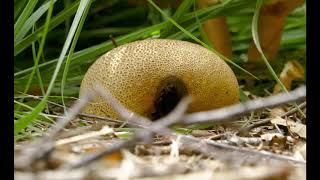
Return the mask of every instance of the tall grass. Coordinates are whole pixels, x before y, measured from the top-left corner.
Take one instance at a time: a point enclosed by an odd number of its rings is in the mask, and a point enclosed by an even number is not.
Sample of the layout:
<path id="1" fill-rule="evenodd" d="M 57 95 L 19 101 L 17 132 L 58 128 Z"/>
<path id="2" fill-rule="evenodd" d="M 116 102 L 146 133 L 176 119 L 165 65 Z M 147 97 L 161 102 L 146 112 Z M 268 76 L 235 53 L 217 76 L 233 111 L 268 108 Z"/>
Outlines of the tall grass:
<path id="1" fill-rule="evenodd" d="M 15 2 L 14 49 L 14 58 L 15 110 L 15 133 L 17 138 L 28 136 L 41 132 L 41 124 L 48 125 L 53 122 L 54 115 L 44 110 L 50 104 L 55 103 L 62 104 L 69 101 L 70 97 L 77 98 L 81 80 L 88 67 L 100 56 L 115 47 L 109 36 L 112 35 L 118 45 L 155 36 L 163 38 L 180 39 L 198 43 L 211 50 L 215 51 L 207 42 L 201 31 L 201 23 L 211 18 L 219 16 L 226 16 L 232 36 L 233 48 L 237 60 L 241 61 L 240 55 L 245 54 L 253 37 L 251 31 L 255 27 L 251 24 L 257 19 L 256 0 L 227 0 L 220 4 L 197 10 L 194 6 L 194 0 L 184 0 L 178 8 L 161 8 L 149 0 L 149 6 L 136 6 L 128 5 L 126 0 L 114 0 L 110 1 L 100 0 L 77 0 L 73 1 L 41 0 L 20 0 Z M 281 43 L 281 52 L 288 53 L 305 49 L 305 7 L 301 7 L 289 16 L 283 35 Z M 239 68 L 238 62 L 223 58 Z M 24 95 L 33 94 L 42 98 L 35 99 Z M 154 16 L 161 17 L 155 20 Z M 39 88 L 41 93 L 36 93 Z M 151 7 L 155 10 L 150 11 Z"/>

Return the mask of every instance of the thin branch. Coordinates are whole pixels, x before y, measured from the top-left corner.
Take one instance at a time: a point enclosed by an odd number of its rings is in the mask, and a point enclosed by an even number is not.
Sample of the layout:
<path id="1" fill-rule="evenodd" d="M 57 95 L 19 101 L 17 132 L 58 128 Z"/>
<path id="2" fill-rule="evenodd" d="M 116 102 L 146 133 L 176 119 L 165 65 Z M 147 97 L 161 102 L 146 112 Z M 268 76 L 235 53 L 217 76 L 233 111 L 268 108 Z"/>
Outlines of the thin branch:
<path id="1" fill-rule="evenodd" d="M 251 156 L 268 157 L 273 159 L 289 161 L 296 163 L 300 163 L 304 164 L 305 162 L 296 160 L 292 158 L 279 155 L 271 153 L 266 153 L 232 146 L 207 140 L 208 141 L 202 141 L 197 138 L 190 136 L 181 135 L 177 135 L 171 130 L 168 127 L 178 122 L 184 114 L 191 100 L 190 98 L 186 98 L 181 101 L 172 112 L 165 117 L 154 123 L 146 118 L 136 114 L 127 109 L 115 98 L 114 98 L 110 92 L 106 91 L 99 86 L 96 87 L 96 92 L 106 100 L 123 119 L 137 123 L 143 124 L 146 130 L 139 130 L 135 131 L 135 136 L 132 138 L 123 142 L 115 144 L 110 148 L 98 153 L 90 155 L 71 165 L 66 165 L 61 167 L 61 169 L 72 169 L 81 167 L 89 164 L 107 155 L 109 155 L 123 148 L 133 147 L 138 141 L 142 141 L 146 143 L 150 143 L 150 139 L 153 137 L 153 133 L 158 133 L 164 135 L 168 135 L 175 138 L 179 137 L 184 146 L 193 150 L 209 155 L 219 152 L 218 155 L 220 156 L 226 152 L 221 152 L 226 150 L 233 152 L 239 152 L 243 153 L 247 156 Z M 207 148 L 205 147 L 211 147 L 211 150 Z"/>
<path id="2" fill-rule="evenodd" d="M 52 151 L 54 147 L 53 139 L 57 134 L 58 132 L 64 128 L 66 124 L 70 122 L 80 111 L 93 97 L 92 92 L 87 91 L 84 96 L 84 97 L 78 100 L 72 108 L 70 108 L 69 112 L 65 114 L 62 118 L 59 118 L 55 125 L 51 127 L 45 135 L 39 139 L 37 139 L 31 142 L 25 150 L 21 152 L 20 156 L 16 157 L 14 163 L 16 168 L 26 168 L 30 167 L 31 164 L 37 160 L 42 158 Z"/>
<path id="3" fill-rule="evenodd" d="M 243 128 L 238 131 L 239 132 L 244 132 L 248 131 L 253 128 L 263 124 L 269 123 L 272 119 L 273 118 L 269 118 L 265 119 L 262 119 L 257 122 L 254 123 Z M 292 114 L 300 110 L 299 109 L 299 108 L 302 109 L 306 107 L 306 102 L 304 102 L 299 105 L 299 106 L 292 109 L 286 112 L 279 116 L 282 118 L 283 118 Z"/>
<path id="4" fill-rule="evenodd" d="M 119 114 L 123 118 L 127 120 L 131 123 L 138 123 L 147 130 L 140 129 L 136 131 L 134 137 L 126 141 L 114 144 L 112 147 L 105 150 L 99 153 L 90 155 L 79 161 L 71 165 L 62 166 L 61 169 L 72 169 L 81 167 L 112 153 L 119 150 L 123 148 L 128 148 L 134 146 L 139 141 L 149 142 L 153 136 L 153 133 L 167 134 L 173 132 L 167 127 L 178 122 L 184 114 L 188 107 L 191 102 L 191 97 L 187 97 L 182 99 L 172 112 L 171 112 L 165 117 L 160 119 L 155 123 L 152 124 L 152 122 L 146 118 L 135 113 L 125 108 L 110 92 L 103 89 L 99 84 L 96 88 L 96 92 L 106 100 Z"/>
<path id="5" fill-rule="evenodd" d="M 218 109 L 209 111 L 193 113 L 183 117 L 183 123 L 186 124 L 203 123 L 212 122 L 216 122 L 229 121 L 233 118 L 244 114 L 250 112 L 263 109 L 264 108 L 268 108 L 277 106 L 282 104 L 305 99 L 306 95 L 306 90 L 305 85 L 301 87 L 288 93 L 281 93 L 281 94 L 258 99 L 246 102 L 247 103 L 241 103 Z"/>
<path id="6" fill-rule="evenodd" d="M 88 91 L 83 94 L 85 94 L 84 97 L 78 100 L 77 101 L 75 105 L 70 108 L 68 112 L 66 112 L 62 118 L 58 119 L 57 123 L 49 129 L 47 133 L 48 135 L 48 136 L 52 137 L 56 136 L 58 132 L 64 128 L 72 119 L 74 119 L 81 110 L 83 108 L 94 98 L 93 92 L 89 91 Z"/>

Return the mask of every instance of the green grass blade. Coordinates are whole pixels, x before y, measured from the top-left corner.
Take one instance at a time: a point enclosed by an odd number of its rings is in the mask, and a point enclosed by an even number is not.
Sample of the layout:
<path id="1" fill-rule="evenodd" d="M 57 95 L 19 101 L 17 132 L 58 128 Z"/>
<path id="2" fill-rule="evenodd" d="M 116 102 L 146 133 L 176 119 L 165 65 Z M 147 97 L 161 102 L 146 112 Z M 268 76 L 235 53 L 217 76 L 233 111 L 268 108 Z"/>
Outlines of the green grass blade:
<path id="1" fill-rule="evenodd" d="M 23 11 L 14 25 L 14 36 L 16 36 L 29 17 L 36 5 L 38 1 L 39 0 L 29 0 L 29 1 Z"/>
<path id="2" fill-rule="evenodd" d="M 18 0 L 14 2 L 14 21 L 16 21 L 19 15 L 20 15 L 24 8 L 26 3 L 27 3 L 27 0 Z"/>
<path id="3" fill-rule="evenodd" d="M 41 40 L 39 48 L 36 59 L 35 60 L 33 68 L 32 66 L 32 71 L 29 77 L 25 88 L 23 92 L 23 94 L 25 94 L 27 93 L 29 89 L 35 73 L 38 69 L 39 60 L 40 60 L 43 50 L 45 43 L 48 30 L 54 5 L 54 0 L 51 0 L 50 7 L 47 14 L 45 25 L 45 27 L 43 31 L 43 36 Z M 18 106 L 17 108 L 19 111 L 20 106 Z M 24 99 L 21 99 L 21 101 L 22 103 Z"/>
<path id="4" fill-rule="evenodd" d="M 73 61 L 81 62 L 85 60 L 91 59 L 101 55 L 107 51 L 115 47 L 110 39 L 109 41 L 90 47 L 82 50 L 78 52 L 74 53 L 74 55 L 71 59 L 71 63 Z M 147 36 L 150 36 L 151 33 L 155 31 L 160 30 L 166 27 L 168 22 L 164 22 L 159 24 L 155 25 L 139 30 L 136 31 L 126 35 L 121 36 L 117 38 L 115 38 L 115 40 L 118 44 L 119 45 L 123 44 L 140 39 Z M 53 60 L 43 63 L 39 65 L 39 68 L 43 68 L 53 64 L 57 62 L 59 60 L 57 59 L 53 59 Z M 32 68 L 28 68 L 14 74 L 15 77 L 24 75 L 28 73 L 32 70 Z"/>
<path id="5" fill-rule="evenodd" d="M 190 8 L 193 3 L 194 0 L 184 0 L 179 6 L 178 8 L 173 15 L 172 19 L 173 18 L 175 20 L 179 20 Z M 167 28 L 162 32 L 161 33 L 161 37 L 165 37 L 169 35 L 169 33 L 171 30 L 173 26 L 172 24 L 169 24 Z"/>
<path id="6" fill-rule="evenodd" d="M 15 38 L 14 41 L 20 41 L 28 32 L 46 11 L 49 9 L 51 1 L 49 1 L 38 8 L 28 19 L 24 24 L 21 29 L 14 38 Z M 56 1 L 58 0 L 54 0 L 54 4 Z"/>
<path id="7" fill-rule="evenodd" d="M 37 64 L 37 68 L 36 71 L 38 80 L 42 94 L 43 96 L 45 93 L 45 91 L 43 83 L 40 72 Z M 36 63 L 37 56 L 36 53 L 35 42 L 33 42 L 32 45 L 32 53 L 34 61 L 35 65 Z M 32 30 L 34 31 L 34 27 Z"/>
<path id="8" fill-rule="evenodd" d="M 54 85 L 54 83 L 60 70 L 62 63 L 67 52 L 69 48 L 82 15 L 86 7 L 89 3 L 90 0 L 81 0 L 80 4 L 77 11 L 72 24 L 66 40 L 61 53 L 58 60 L 55 70 L 53 74 L 47 90 L 45 95 L 38 105 L 35 108 L 31 113 L 31 114 L 25 116 L 16 121 L 14 125 L 15 134 L 19 132 L 28 126 L 33 120 L 37 118 L 39 114 L 45 107 L 46 101 Z"/>
<path id="9" fill-rule="evenodd" d="M 65 111 L 66 111 L 64 97 L 64 93 L 65 85 L 69 68 L 70 64 L 72 55 L 73 57 L 74 50 L 75 48 L 79 37 L 84 23 L 89 11 L 91 3 L 91 0 L 88 5 L 87 5 L 85 10 L 82 16 L 76 32 L 72 43 L 70 48 L 69 53 L 66 60 L 66 65 L 64 69 L 63 75 L 61 83 L 61 93 L 62 103 Z"/>
<path id="10" fill-rule="evenodd" d="M 20 41 L 18 41 L 14 43 L 14 56 L 16 56 L 20 53 L 25 49 L 31 45 L 32 43 L 33 42 L 37 40 L 42 36 L 42 31 L 43 33 L 44 26 L 42 26 L 33 33 L 29 35 Z M 80 2 L 78 1 L 77 1 L 73 3 L 69 8 L 62 11 L 57 15 L 54 18 L 53 17 L 49 26 L 49 32 L 56 27 L 66 20 L 67 18 L 71 16 L 75 13 Z"/>
<path id="11" fill-rule="evenodd" d="M 277 75 L 270 64 L 261 47 L 259 39 L 258 28 L 258 24 L 260 13 L 261 6 L 262 6 L 264 1 L 262 0 L 257 0 L 256 8 L 254 14 L 252 21 L 252 34 L 253 40 L 257 48 L 257 49 L 261 55 L 262 58 L 272 76 L 276 81 L 278 83 L 279 83 L 283 91 L 288 92 L 284 85 L 283 84 L 277 76 Z"/>
<path id="12" fill-rule="evenodd" d="M 181 22 L 184 22 L 193 19 L 195 15 L 199 16 L 200 15 L 199 19 L 201 22 L 207 19 L 204 16 L 210 12 L 210 17 L 214 17 L 223 13 L 233 12 L 239 8 L 244 8 L 251 5 L 253 0 L 244 1 L 240 0 L 234 0 L 233 3 L 224 4 L 223 7 L 221 4 L 192 12 L 182 17 Z M 71 60 L 79 61 L 86 60 L 97 57 L 98 56 L 110 49 L 114 47 L 111 41 L 109 41 L 104 43 L 90 47 L 91 48 L 84 49 L 74 54 L 74 56 Z M 153 31 L 160 30 L 167 27 L 167 22 L 159 24 L 122 36 L 116 39 L 117 43 L 125 43 L 142 38 L 143 34 L 148 35 Z M 15 73 L 14 76 L 20 76 L 30 72 L 33 69 L 28 68 Z M 57 59 L 55 59 L 39 65 L 39 68 L 47 67 L 52 64 L 57 62 Z M 28 43 L 28 39 L 22 43 L 15 46 L 15 55 L 18 48 L 21 52 L 21 47 L 25 48 L 25 43 Z M 179 31 L 177 36 L 182 36 L 183 32 Z M 197 28 L 198 25 L 192 24 L 193 28 Z"/>
<path id="13" fill-rule="evenodd" d="M 45 108 L 46 104 L 44 101 L 41 101 L 34 109 L 31 113 L 19 119 L 14 122 L 14 133 L 15 135 L 22 131 L 25 128 L 36 118 L 41 111 Z"/>
<path id="14" fill-rule="evenodd" d="M 261 47 L 259 39 L 258 28 L 258 23 L 260 14 L 260 10 L 262 6 L 264 1 L 262 0 L 257 0 L 256 8 L 254 14 L 252 22 L 252 34 L 254 42 L 257 48 L 257 49 L 261 55 L 262 58 L 272 76 L 280 86 L 283 91 L 287 93 L 288 93 L 288 91 L 275 72 L 270 64 Z M 304 116 L 306 116 L 305 115 L 297 105 L 298 104 L 295 104 L 296 108 L 298 108 L 300 113 Z"/>
<path id="15" fill-rule="evenodd" d="M 205 32 L 203 28 L 202 24 L 199 19 L 196 13 L 195 15 L 196 23 L 198 27 L 200 34 L 201 37 L 206 44 L 212 48 L 214 48 L 212 43 L 209 41 L 208 37 Z M 194 0 L 194 3 L 193 8 L 195 12 L 196 9 L 196 0 Z"/>
<path id="16" fill-rule="evenodd" d="M 188 31 L 186 30 L 171 18 L 164 13 L 152 0 L 148 0 L 148 2 L 152 5 L 167 19 L 178 28 L 186 34 L 195 41 L 200 44 L 204 47 L 218 55 L 220 57 L 227 62 L 231 64 L 237 68 L 248 74 L 256 79 L 259 79 L 251 73 L 241 67 L 232 61 L 228 59 L 228 58 L 224 56 L 220 53 L 203 42 L 196 37 Z M 233 0 L 229 0 L 224 3 L 229 3 Z"/>

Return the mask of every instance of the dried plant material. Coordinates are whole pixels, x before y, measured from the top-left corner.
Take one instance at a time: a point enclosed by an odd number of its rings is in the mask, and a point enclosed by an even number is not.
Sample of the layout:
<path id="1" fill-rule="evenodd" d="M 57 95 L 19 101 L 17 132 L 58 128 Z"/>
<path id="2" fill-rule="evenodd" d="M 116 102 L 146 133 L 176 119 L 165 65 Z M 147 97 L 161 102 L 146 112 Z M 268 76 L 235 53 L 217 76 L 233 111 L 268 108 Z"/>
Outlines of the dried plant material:
<path id="1" fill-rule="evenodd" d="M 268 141 L 268 142 L 272 141 L 275 137 L 280 138 L 285 138 L 285 136 L 279 133 L 267 133 L 269 134 L 265 134 L 261 135 L 261 139 L 265 140 L 263 141 Z"/>
<path id="2" fill-rule="evenodd" d="M 273 167 L 248 167 L 237 169 L 239 170 L 231 171 L 213 172 L 208 170 L 204 171 L 196 172 L 183 175 L 177 175 L 160 177 L 146 178 L 138 178 L 135 180 L 163 180 L 167 179 L 178 180 L 187 180 L 200 179 L 207 180 L 211 179 L 220 180 L 245 180 L 243 179 L 250 180 L 286 180 L 289 178 L 290 172 L 291 169 L 287 167 L 282 167 L 280 166 L 275 168 Z"/>
<path id="3" fill-rule="evenodd" d="M 172 139 L 172 142 L 170 146 L 171 147 L 170 156 L 172 160 L 179 158 L 179 145 L 180 147 L 179 142 L 180 144 L 179 140 L 180 142 L 180 137 L 179 135 L 176 139 Z"/>
<path id="4" fill-rule="evenodd" d="M 80 157 L 79 155 L 65 151 L 64 151 L 58 150 L 60 151 L 55 151 L 49 156 L 48 161 L 48 166 L 49 166 L 54 169 L 55 169 L 64 164 L 69 163 L 73 163 L 77 161 Z"/>
<path id="5" fill-rule="evenodd" d="M 235 144 L 242 146 L 246 145 L 250 145 L 257 146 L 261 144 L 262 142 L 260 138 L 248 137 L 241 137 L 234 135 L 229 139 L 227 140 Z"/>
<path id="6" fill-rule="evenodd" d="M 288 61 L 285 65 L 280 75 L 280 79 L 281 81 L 285 86 L 287 90 L 291 90 L 292 81 L 302 79 L 304 78 L 304 69 L 301 64 L 297 61 L 295 60 L 291 60 L 293 61 Z M 281 86 L 278 84 L 276 84 L 274 88 L 274 92 L 272 93 L 277 93 L 281 91 Z"/>
<path id="7" fill-rule="evenodd" d="M 176 161 L 174 162 L 170 160 L 172 158 L 169 156 L 153 156 L 141 158 L 132 154 L 128 151 L 123 151 L 124 158 L 121 163 L 120 168 L 108 169 L 98 173 L 102 179 L 114 178 L 119 179 L 129 179 L 141 177 L 159 176 L 177 173 L 185 173 L 186 169 L 185 164 Z M 176 159 L 179 160 L 180 158 Z"/>
<path id="8" fill-rule="evenodd" d="M 67 171 L 47 171 L 36 173 L 35 173 L 15 172 L 14 177 L 15 180 L 34 180 L 38 179 L 45 180 L 85 180 L 88 175 L 88 170 L 84 169 L 77 169 L 79 170 Z"/>
<path id="9" fill-rule="evenodd" d="M 113 153 L 112 154 L 105 157 L 105 160 L 112 161 L 121 161 L 123 158 L 123 156 L 121 152 L 119 151 L 117 151 Z"/>
<path id="10" fill-rule="evenodd" d="M 298 144 L 296 148 L 294 153 L 294 157 L 301 160 L 306 160 L 306 143 L 304 142 L 299 144 Z"/>
<path id="11" fill-rule="evenodd" d="M 280 46 L 280 42 L 283 28 L 286 22 L 287 16 L 296 8 L 301 5 L 306 1 L 303 0 L 272 0 L 267 3 L 261 7 L 260 17 L 259 18 L 258 30 L 261 47 L 264 53 L 269 60 L 273 60 L 277 54 L 278 50 Z M 251 61 L 257 61 L 261 62 L 261 56 L 253 41 L 250 45 L 248 52 L 248 59 Z"/>
<path id="12" fill-rule="evenodd" d="M 232 57 L 232 47 L 230 33 L 226 22 L 226 18 L 224 17 L 217 17 L 208 20 L 203 23 L 203 28 L 205 32 L 208 39 L 213 46 L 215 50 L 227 57 L 230 58 Z M 207 8 L 209 3 L 208 0 L 197 0 L 197 4 L 199 8 Z M 210 6 L 214 3 L 218 3 L 218 1 L 214 1 L 216 2 L 210 2 Z"/>
<path id="13" fill-rule="evenodd" d="M 272 108 L 269 113 L 270 114 L 270 118 L 274 118 L 282 115 L 286 112 L 282 109 L 284 108 L 278 107 L 274 108 Z"/>
<path id="14" fill-rule="evenodd" d="M 195 129 L 197 130 L 192 130 L 191 135 L 195 136 L 196 137 L 206 137 L 210 136 L 210 137 L 218 135 L 217 134 L 217 133 L 211 130 L 201 130 Z"/>
<path id="15" fill-rule="evenodd" d="M 301 137 L 304 138 L 306 138 L 306 125 L 292 121 L 293 120 L 286 120 L 280 117 L 277 117 L 271 120 L 271 122 L 272 124 L 285 126 L 289 128 L 290 131 L 295 133 Z"/>
<path id="16" fill-rule="evenodd" d="M 75 136 L 68 138 L 59 140 L 54 144 L 57 146 L 58 146 L 62 145 L 79 141 L 95 137 L 105 135 L 112 134 L 114 133 L 113 129 L 108 127 L 109 126 L 104 126 L 100 131 L 96 131 L 83 134 L 76 136 Z"/>
<path id="17" fill-rule="evenodd" d="M 96 141 L 92 142 L 89 142 L 77 144 L 71 146 L 71 151 L 74 153 L 80 153 L 78 154 L 83 153 L 90 152 L 90 153 L 98 151 L 98 149 L 102 149 L 104 146 L 100 143 Z"/>
<path id="18" fill-rule="evenodd" d="M 70 137 L 62 140 L 70 139 L 62 145 L 57 147 L 52 151 L 58 151 L 55 156 L 49 156 L 50 162 L 48 167 L 57 168 L 56 173 L 67 170 L 72 171 L 72 169 L 80 168 L 84 166 L 91 170 L 89 174 L 91 179 L 106 179 L 110 178 L 123 179 L 129 179 L 147 177 L 165 177 L 169 178 L 189 172 L 193 173 L 200 170 L 218 170 L 217 174 L 222 173 L 220 177 L 228 177 L 228 174 L 240 174 L 247 164 L 258 169 L 261 165 L 288 164 L 292 163 L 298 166 L 305 166 L 305 161 L 300 161 L 291 157 L 260 150 L 265 149 L 262 147 L 258 150 L 228 145 L 205 139 L 198 138 L 188 135 L 178 135 L 170 129 L 168 127 L 182 121 L 185 116 L 186 110 L 191 101 L 191 98 L 184 98 L 178 104 L 168 115 L 154 122 L 150 121 L 149 119 L 134 113 L 123 105 L 108 92 L 100 91 L 97 87 L 97 92 L 119 113 L 121 118 L 126 121 L 129 125 L 134 127 L 134 136 L 128 139 L 120 139 L 106 140 L 98 136 L 94 136 L 94 138 L 76 139 L 80 141 L 69 141 L 75 137 Z M 164 158 L 160 155 L 142 156 L 137 156 L 132 154 L 128 151 L 119 154 L 122 149 L 130 148 L 140 143 L 147 144 L 152 144 L 156 133 L 162 137 L 167 137 L 174 140 L 167 154 L 172 153 Z M 241 179 L 260 179 L 276 178 L 286 179 L 286 176 L 280 176 L 276 173 L 264 175 L 262 171 L 253 176 L 249 171 L 243 171 L 245 175 Z M 274 103 L 274 99 L 262 104 L 245 104 L 234 109 L 238 113 L 248 111 L 253 108 L 274 107 L 269 105 Z M 207 166 L 202 162 L 203 158 L 213 159 L 220 162 L 226 166 L 214 167 Z M 245 145 L 250 146 L 250 142 L 258 140 L 258 138 L 237 137 L 237 141 L 243 141 Z M 52 130 L 54 135 L 66 125 L 70 118 L 70 116 Z M 281 141 L 285 138 L 274 136 L 270 143 L 278 150 L 276 144 L 285 144 Z M 302 93 L 295 93 L 291 94 L 290 98 L 296 98 L 304 95 L 305 88 L 301 88 Z M 231 129 L 221 127 L 216 132 L 232 133 Z M 69 153 L 71 148 L 73 156 L 68 157 L 67 162 L 57 156 L 63 157 Z M 278 95 L 273 97 L 277 99 L 278 104 L 279 97 L 283 104 L 289 100 Z M 44 172 L 39 169 L 32 168 L 37 177 Z M 137 128 L 130 123 L 139 124 L 142 129 Z M 47 159 L 42 158 L 40 162 L 46 162 L 48 165 Z M 87 171 L 82 178 L 89 178 Z M 78 154 L 74 153 L 75 147 L 78 147 Z M 221 178 L 215 174 L 213 174 L 216 179 Z M 188 150 L 192 153 L 183 153 Z M 89 132 L 83 136 L 88 137 Z M 235 171 L 235 166 L 240 171 Z M 225 118 L 223 115 L 218 118 Z M 114 140 L 120 141 L 111 143 Z M 45 179 L 48 177 L 44 177 L 40 179 Z M 186 155 L 190 156 L 185 159 Z M 230 175 L 230 179 L 234 176 Z"/>

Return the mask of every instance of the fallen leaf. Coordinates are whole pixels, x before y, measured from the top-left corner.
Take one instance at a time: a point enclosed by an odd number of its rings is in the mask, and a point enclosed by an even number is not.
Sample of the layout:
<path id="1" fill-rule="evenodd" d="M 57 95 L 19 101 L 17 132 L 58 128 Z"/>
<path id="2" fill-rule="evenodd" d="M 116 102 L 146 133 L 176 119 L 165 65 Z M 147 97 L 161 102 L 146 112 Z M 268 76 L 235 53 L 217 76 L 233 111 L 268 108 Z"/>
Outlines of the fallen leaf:
<path id="1" fill-rule="evenodd" d="M 271 123 L 274 124 L 278 125 L 287 126 L 285 127 L 290 126 L 287 128 L 290 128 L 290 131 L 295 133 L 301 137 L 304 138 L 306 138 L 306 125 L 292 121 L 293 120 L 286 120 L 278 116 L 278 117 L 275 118 L 271 120 Z"/>
<path id="2" fill-rule="evenodd" d="M 283 83 L 287 90 L 291 90 L 292 81 L 299 79 L 302 79 L 304 76 L 304 69 L 301 64 L 297 61 L 295 60 L 291 60 L 286 63 L 280 75 L 280 79 L 282 83 Z M 281 86 L 278 84 L 277 83 L 275 87 L 274 88 L 274 92 L 272 93 L 277 93 L 281 91 Z"/>
<path id="3" fill-rule="evenodd" d="M 123 158 L 123 156 L 121 152 L 119 151 L 117 151 L 113 153 L 104 157 L 106 159 L 104 160 L 108 160 L 111 161 L 109 160 L 114 161 L 121 161 Z"/>
<path id="4" fill-rule="evenodd" d="M 263 134 L 261 135 L 261 139 L 267 141 L 272 141 L 273 139 L 273 138 L 277 137 L 278 138 L 282 138 L 286 137 L 279 133 L 269 133 L 267 134 Z"/>
<path id="5" fill-rule="evenodd" d="M 281 115 L 285 113 L 285 112 L 282 108 L 278 107 L 279 108 L 275 108 L 271 109 L 269 113 L 270 113 L 271 118 L 274 118 Z"/>

